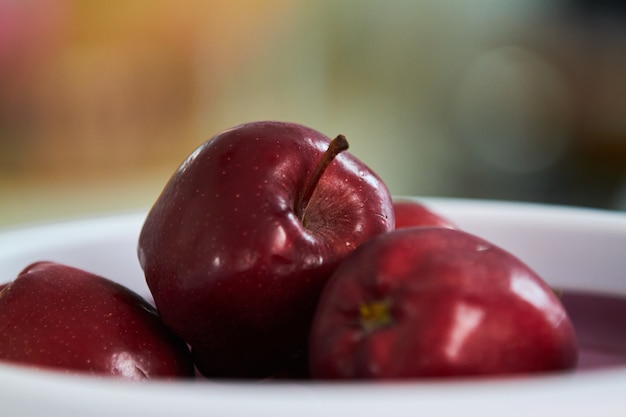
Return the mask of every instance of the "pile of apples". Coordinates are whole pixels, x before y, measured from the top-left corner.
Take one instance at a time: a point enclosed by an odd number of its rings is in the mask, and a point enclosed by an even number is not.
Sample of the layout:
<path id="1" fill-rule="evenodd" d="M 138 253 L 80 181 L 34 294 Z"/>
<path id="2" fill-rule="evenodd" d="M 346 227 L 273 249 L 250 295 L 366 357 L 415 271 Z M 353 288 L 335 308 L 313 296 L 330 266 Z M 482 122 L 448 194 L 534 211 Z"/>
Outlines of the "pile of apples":
<path id="1" fill-rule="evenodd" d="M 577 346 L 573 326 L 556 293 L 534 271 L 506 250 L 467 232 L 415 200 L 392 199 L 384 182 L 368 167 L 347 151 L 348 141 L 341 135 L 332 140 L 315 130 L 297 124 L 267 121 L 244 124 L 220 133 L 196 149 L 177 169 L 148 213 L 138 239 L 138 258 L 155 305 L 111 280 L 65 265 L 42 261 L 29 266 L 0 291 L 0 359 L 29 365 L 134 379 L 203 377 L 210 379 L 261 380 L 283 378 L 331 380 L 395 379 L 523 374 L 572 370 L 577 364 Z"/>

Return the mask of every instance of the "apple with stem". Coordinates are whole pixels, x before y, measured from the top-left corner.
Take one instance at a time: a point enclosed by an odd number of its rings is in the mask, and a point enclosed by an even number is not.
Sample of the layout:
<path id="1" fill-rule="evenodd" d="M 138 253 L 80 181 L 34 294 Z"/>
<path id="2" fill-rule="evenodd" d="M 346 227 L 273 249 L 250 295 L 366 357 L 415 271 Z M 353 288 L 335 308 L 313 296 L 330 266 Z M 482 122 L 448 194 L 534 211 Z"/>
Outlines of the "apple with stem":
<path id="1" fill-rule="evenodd" d="M 334 273 L 321 296 L 311 331 L 309 352 L 311 373 L 314 379 L 394 379 L 516 374 L 570 370 L 577 364 L 577 345 L 573 326 L 560 301 L 547 284 L 523 262 L 508 252 L 478 237 L 459 230 L 435 227 L 422 227 L 397 230 L 371 239 L 351 254 Z"/>
<path id="2" fill-rule="evenodd" d="M 395 228 L 398 229 L 412 227 L 433 226 L 451 228 L 457 228 L 455 224 L 449 219 L 434 210 L 421 201 L 404 197 L 396 197 L 393 201 L 393 205 L 395 217 Z"/>
<path id="3" fill-rule="evenodd" d="M 35 368 L 60 370 L 70 373 L 83 373 L 101 376 L 112 376 L 130 380 L 163 379 L 173 379 L 193 377 L 195 372 L 189 349 L 183 341 L 166 328 L 160 319 L 154 307 L 128 288 L 105 278 L 67 265 L 51 262 L 36 262 L 27 267 L 0 291 L 0 360 L 27 365 Z"/>
<path id="4" fill-rule="evenodd" d="M 341 135 L 332 140 L 314 129 L 292 123 L 264 121 L 240 125 L 222 132 L 199 146 L 173 174 L 145 219 L 138 243 L 138 256 L 156 305 L 166 325 L 190 344 L 197 369 L 208 378 L 267 378 L 297 357 L 305 357 L 309 328 L 319 295 L 328 277 L 340 262 L 359 245 L 374 236 L 392 230 L 395 223 L 391 197 L 383 181 L 368 167 L 349 152 L 347 139 Z"/>

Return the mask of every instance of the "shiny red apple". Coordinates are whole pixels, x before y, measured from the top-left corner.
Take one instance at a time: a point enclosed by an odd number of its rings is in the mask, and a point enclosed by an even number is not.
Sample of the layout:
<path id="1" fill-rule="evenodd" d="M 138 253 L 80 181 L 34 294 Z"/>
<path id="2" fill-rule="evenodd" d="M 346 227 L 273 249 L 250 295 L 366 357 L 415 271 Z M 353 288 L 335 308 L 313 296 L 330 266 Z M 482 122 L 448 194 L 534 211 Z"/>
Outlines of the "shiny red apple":
<path id="1" fill-rule="evenodd" d="M 573 326 L 562 305 L 549 286 L 523 262 L 506 251 L 480 238 L 458 230 L 434 227 L 397 230 L 374 238 L 353 252 L 334 273 L 322 294 L 310 337 L 310 364 L 312 376 L 317 379 L 392 379 L 516 374 L 568 370 L 573 369 L 577 362 L 577 345 Z"/>
<path id="2" fill-rule="evenodd" d="M 393 205 L 395 216 L 395 229 L 411 227 L 434 226 L 452 228 L 457 228 L 455 224 L 448 218 L 432 209 L 425 203 L 414 199 L 397 197 L 393 200 Z"/>
<path id="3" fill-rule="evenodd" d="M 391 197 L 383 181 L 369 168 L 346 150 L 347 142 L 342 135 L 332 140 L 319 132 L 301 125 L 269 121 L 244 124 L 220 133 L 197 148 L 172 176 L 148 214 L 139 238 L 138 256 L 157 307 L 165 323 L 191 345 L 196 365 L 200 372 L 209 378 L 265 378 L 289 366 L 289 362 L 305 353 L 310 322 L 320 293 L 328 277 L 343 258 L 368 239 L 393 228 L 394 220 Z"/>
<path id="4" fill-rule="evenodd" d="M 192 377 L 195 371 L 189 350 L 183 341 L 170 332 L 162 323 L 155 309 L 137 294 L 119 284 L 89 272 L 61 264 L 49 262 L 37 262 L 26 268 L 0 291 L 0 360 L 27 365 L 37 368 L 61 370 L 67 372 L 111 376 L 132 380 L 140 380 L 160 378 L 169 379 Z"/>

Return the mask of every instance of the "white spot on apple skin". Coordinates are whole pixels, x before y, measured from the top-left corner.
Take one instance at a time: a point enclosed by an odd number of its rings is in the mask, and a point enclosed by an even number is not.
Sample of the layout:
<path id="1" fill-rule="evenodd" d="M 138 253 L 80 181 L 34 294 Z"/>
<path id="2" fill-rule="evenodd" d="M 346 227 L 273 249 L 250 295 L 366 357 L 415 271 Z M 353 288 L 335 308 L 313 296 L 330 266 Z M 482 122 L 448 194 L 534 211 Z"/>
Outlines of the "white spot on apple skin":
<path id="1" fill-rule="evenodd" d="M 489 244 L 483 243 L 485 244 L 478 244 L 475 249 L 476 249 L 477 252 L 482 252 L 487 251 L 491 249 L 491 247 Z"/>
<path id="2" fill-rule="evenodd" d="M 258 257 L 255 251 L 249 250 L 241 250 L 237 259 L 235 263 L 233 264 L 233 268 L 238 271 L 247 271 L 253 268 L 257 261 Z"/>
<path id="3" fill-rule="evenodd" d="M 204 148 L 200 147 L 199 147 L 193 151 L 185 160 L 179 169 L 179 171 L 185 171 L 193 162 L 198 156 L 202 150 Z"/>
<path id="4" fill-rule="evenodd" d="M 213 268 L 217 269 L 221 266 L 222 262 L 222 259 L 218 256 L 214 256 L 214 257 L 211 262 L 211 264 L 213 267 Z"/>
<path id="5" fill-rule="evenodd" d="M 448 358 L 453 361 L 457 358 L 463 346 L 471 335 L 477 329 L 484 318 L 485 313 L 481 308 L 465 303 L 460 303 L 456 305 L 453 315 L 454 324 L 449 334 L 447 344 L 445 348 L 445 353 Z"/>
<path id="6" fill-rule="evenodd" d="M 139 364 L 129 352 L 119 352 L 111 356 L 111 365 L 114 373 L 130 380 L 142 380 L 148 378 L 148 374 L 138 366 Z"/>
<path id="7" fill-rule="evenodd" d="M 549 291 L 547 291 L 535 281 L 529 278 L 527 273 L 522 272 L 513 274 L 510 285 L 511 291 L 538 309 L 547 313 L 548 319 L 552 325 L 557 326 L 564 318 L 562 313 L 560 310 L 552 308 L 552 304 Z"/>
<path id="8" fill-rule="evenodd" d="M 273 230 L 269 240 L 270 249 L 272 253 L 278 253 L 283 252 L 287 243 L 287 232 L 282 225 L 277 223 Z"/>
<path id="9" fill-rule="evenodd" d="M 322 265 L 324 262 L 324 257 L 320 255 L 314 256 L 316 255 L 313 255 L 306 258 L 305 259 L 309 265 Z"/>

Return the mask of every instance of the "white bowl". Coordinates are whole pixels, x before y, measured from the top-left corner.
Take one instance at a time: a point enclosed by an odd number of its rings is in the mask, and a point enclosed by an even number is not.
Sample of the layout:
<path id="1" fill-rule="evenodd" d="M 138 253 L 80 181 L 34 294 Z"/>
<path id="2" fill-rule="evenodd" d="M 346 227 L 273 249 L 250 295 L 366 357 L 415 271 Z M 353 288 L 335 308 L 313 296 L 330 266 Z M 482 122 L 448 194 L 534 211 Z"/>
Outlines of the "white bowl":
<path id="1" fill-rule="evenodd" d="M 626 352 L 623 341 L 626 327 L 614 339 L 621 344 L 612 353 L 612 358 L 601 366 L 566 374 L 480 380 L 419 381 L 399 384 L 230 383 L 218 384 L 205 381 L 132 383 L 45 371 L 37 371 L 21 366 L 0 364 L 0 413 L 4 416 L 44 415 L 49 417 L 75 415 L 112 416 L 144 415 L 153 417 L 178 415 L 185 416 L 350 416 L 354 415 L 423 416 L 592 416 L 626 415 Z M 525 261 L 556 288 L 609 294 L 626 300 L 626 213 L 528 204 L 448 199 L 424 199 L 428 205 L 451 219 L 460 227 L 500 245 Z M 53 260 L 88 270 L 118 281 L 146 296 L 148 292 L 136 256 L 136 243 L 145 213 L 131 214 L 45 225 L 0 233 L 0 282 L 10 281 L 28 264 L 37 260 Z"/>

